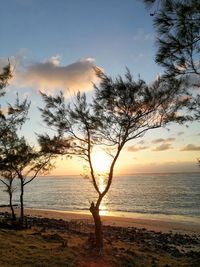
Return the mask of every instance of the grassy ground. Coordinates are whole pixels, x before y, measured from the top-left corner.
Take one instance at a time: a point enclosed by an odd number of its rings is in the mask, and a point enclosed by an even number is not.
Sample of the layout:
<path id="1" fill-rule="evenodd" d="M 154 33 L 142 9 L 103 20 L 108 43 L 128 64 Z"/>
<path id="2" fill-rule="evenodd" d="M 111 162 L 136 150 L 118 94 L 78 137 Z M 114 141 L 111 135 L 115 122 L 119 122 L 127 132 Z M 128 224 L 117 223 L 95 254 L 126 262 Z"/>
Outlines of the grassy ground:
<path id="1" fill-rule="evenodd" d="M 41 231 L 41 228 L 32 228 L 34 229 L 16 231 L 12 230 L 0 229 L 0 266 L 3 267 L 13 266 L 20 267 L 26 266 L 43 267 L 48 266 L 57 267 L 55 266 L 64 267 L 70 266 L 81 267 L 110 267 L 108 266 L 125 267 L 142 266 L 146 267 L 150 266 L 154 267 L 159 266 L 171 266 L 175 267 L 186 266 L 199 266 L 199 259 L 179 255 L 175 256 L 163 250 L 157 249 L 138 242 L 124 242 L 116 240 L 111 244 L 105 241 L 105 249 L 103 255 L 99 256 L 95 251 L 89 248 L 87 236 L 73 233 L 54 230 Z"/>

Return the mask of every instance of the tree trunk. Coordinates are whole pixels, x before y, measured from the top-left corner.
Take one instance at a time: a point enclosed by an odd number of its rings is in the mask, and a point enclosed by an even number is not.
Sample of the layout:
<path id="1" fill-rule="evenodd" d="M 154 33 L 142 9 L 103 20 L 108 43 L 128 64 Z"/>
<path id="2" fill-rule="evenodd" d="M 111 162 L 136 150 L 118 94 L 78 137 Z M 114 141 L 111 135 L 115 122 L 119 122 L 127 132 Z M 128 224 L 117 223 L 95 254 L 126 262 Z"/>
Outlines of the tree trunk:
<path id="1" fill-rule="evenodd" d="M 12 193 L 10 190 L 9 195 L 9 203 L 11 210 L 13 222 L 14 221 L 16 220 L 16 216 L 14 210 L 12 202 Z"/>
<path id="2" fill-rule="evenodd" d="M 20 221 L 23 226 L 24 218 L 24 205 L 23 201 L 24 189 L 23 181 L 21 181 L 21 187 L 20 202 L 21 208 Z"/>
<path id="3" fill-rule="evenodd" d="M 90 207 L 90 211 L 92 214 L 94 220 L 95 226 L 95 240 L 96 238 L 95 243 L 96 247 L 99 251 L 100 253 L 103 248 L 103 239 L 102 226 L 101 219 L 99 213 L 99 207 L 97 206 L 95 206 L 94 202 L 92 202 Z"/>

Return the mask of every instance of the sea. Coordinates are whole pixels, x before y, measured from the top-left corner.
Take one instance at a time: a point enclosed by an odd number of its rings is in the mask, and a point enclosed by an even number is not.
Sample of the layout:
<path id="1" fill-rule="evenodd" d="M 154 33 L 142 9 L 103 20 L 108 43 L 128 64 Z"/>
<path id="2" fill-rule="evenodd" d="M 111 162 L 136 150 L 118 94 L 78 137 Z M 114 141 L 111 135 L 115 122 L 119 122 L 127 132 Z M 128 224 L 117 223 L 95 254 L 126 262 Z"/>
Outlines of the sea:
<path id="1" fill-rule="evenodd" d="M 103 200 L 101 207 L 101 215 L 113 215 L 129 217 L 169 219 L 173 219 L 181 221 L 200 222 L 200 172 L 196 173 L 166 173 L 136 174 L 115 176 L 109 191 Z M 32 208 L 50 210 L 68 211 L 88 213 L 90 203 L 96 199 L 97 195 L 90 180 L 80 176 L 52 176 L 38 177 L 25 187 L 24 202 L 26 208 Z M 8 205 L 8 196 L 3 185 L 0 182 L 0 205 Z M 13 203 L 19 205 L 19 185 L 15 183 L 16 189 L 13 198 Z M 103 188 L 105 180 L 101 180 L 100 188 Z"/>

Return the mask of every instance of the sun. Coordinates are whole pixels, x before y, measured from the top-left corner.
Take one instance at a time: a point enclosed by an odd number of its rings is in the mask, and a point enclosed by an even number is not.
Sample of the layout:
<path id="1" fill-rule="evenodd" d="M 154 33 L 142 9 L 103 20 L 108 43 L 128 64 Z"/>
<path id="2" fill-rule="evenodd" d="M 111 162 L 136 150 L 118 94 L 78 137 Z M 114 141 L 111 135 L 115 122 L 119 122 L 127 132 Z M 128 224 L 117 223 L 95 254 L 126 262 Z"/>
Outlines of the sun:
<path id="1" fill-rule="evenodd" d="M 109 170 L 111 162 L 111 156 L 108 155 L 108 154 L 101 150 L 94 150 L 92 154 L 92 164 L 95 172 L 97 172 L 99 174 L 103 174 Z"/>

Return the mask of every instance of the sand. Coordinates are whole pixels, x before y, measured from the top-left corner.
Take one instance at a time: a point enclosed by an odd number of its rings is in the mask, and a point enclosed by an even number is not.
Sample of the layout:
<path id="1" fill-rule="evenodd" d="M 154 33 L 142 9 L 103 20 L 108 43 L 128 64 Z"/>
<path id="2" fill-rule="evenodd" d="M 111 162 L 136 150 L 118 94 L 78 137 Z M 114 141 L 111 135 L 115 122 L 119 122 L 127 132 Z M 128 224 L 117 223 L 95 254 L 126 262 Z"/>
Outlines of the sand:
<path id="1" fill-rule="evenodd" d="M 107 215 L 105 216 L 101 216 L 103 224 L 106 225 L 126 227 L 132 227 L 143 228 L 154 231 L 167 233 L 168 232 L 173 232 L 191 234 L 200 234 L 200 222 L 184 221 L 173 220 L 170 216 L 164 219 L 154 218 L 156 217 L 150 218 L 140 218 L 116 216 L 111 216 Z M 40 217 L 59 219 L 63 219 L 68 221 L 71 220 L 89 220 L 93 221 L 91 214 L 63 211 L 48 210 L 36 209 L 32 209 L 28 208 L 30 209 L 25 209 L 25 215 Z M 9 211 L 9 208 L 0 208 L 0 211 Z M 19 209 L 15 209 L 18 214 Z"/>

